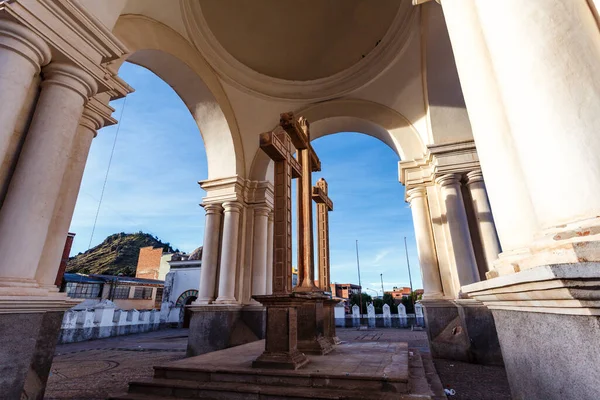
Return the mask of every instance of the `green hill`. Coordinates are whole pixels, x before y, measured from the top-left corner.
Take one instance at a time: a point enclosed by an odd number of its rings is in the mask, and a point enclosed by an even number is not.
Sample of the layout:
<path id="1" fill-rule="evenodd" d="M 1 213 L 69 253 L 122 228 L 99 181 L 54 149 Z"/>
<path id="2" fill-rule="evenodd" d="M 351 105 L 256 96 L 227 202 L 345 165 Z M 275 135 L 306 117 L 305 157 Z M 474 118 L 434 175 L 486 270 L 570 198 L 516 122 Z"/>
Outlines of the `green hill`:
<path id="1" fill-rule="evenodd" d="M 96 274 L 117 275 L 121 273 L 126 276 L 135 276 L 135 272 L 137 264 L 140 248 L 150 246 L 163 248 L 165 252 L 172 252 L 174 251 L 170 244 L 162 242 L 158 238 L 146 233 L 141 232 L 128 234 L 123 232 L 109 236 L 100 244 L 82 253 L 70 258 L 67 265 L 66 272 L 89 274 Z"/>

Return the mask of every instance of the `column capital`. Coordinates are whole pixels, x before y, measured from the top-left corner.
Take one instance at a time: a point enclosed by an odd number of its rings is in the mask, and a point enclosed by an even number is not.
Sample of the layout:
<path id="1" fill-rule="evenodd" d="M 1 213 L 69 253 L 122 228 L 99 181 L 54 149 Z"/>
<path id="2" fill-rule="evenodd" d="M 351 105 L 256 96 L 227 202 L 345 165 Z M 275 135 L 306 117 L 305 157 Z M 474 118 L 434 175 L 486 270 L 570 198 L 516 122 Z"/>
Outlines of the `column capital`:
<path id="1" fill-rule="evenodd" d="M 254 206 L 254 211 L 255 215 L 269 217 L 270 214 L 272 210 L 272 208 L 266 205 L 260 205 L 255 207 Z"/>
<path id="2" fill-rule="evenodd" d="M 51 59 L 51 52 L 47 43 L 28 28 L 15 22 L 5 19 L 0 19 L 0 48 L 12 50 L 20 54 L 32 63 L 39 74 L 40 67 L 49 63 Z"/>
<path id="3" fill-rule="evenodd" d="M 72 90 L 78 94 L 84 99 L 84 103 L 87 103 L 90 97 L 94 96 L 98 89 L 96 81 L 87 73 L 81 69 L 70 64 L 62 63 L 51 63 L 42 69 L 43 77 L 42 85 L 46 86 L 47 85 L 53 84 L 62 86 Z"/>
<path id="4" fill-rule="evenodd" d="M 443 187 L 458 184 L 460 184 L 461 179 L 461 175 L 459 174 L 446 174 L 436 178 L 435 181 L 438 184 Z"/>
<path id="5" fill-rule="evenodd" d="M 201 206 L 205 209 L 206 215 L 216 214 L 220 214 L 223 208 L 221 204 L 215 203 L 211 203 L 207 204 L 201 204 Z"/>
<path id="6" fill-rule="evenodd" d="M 413 199 L 419 198 L 426 197 L 426 190 L 427 190 L 425 186 L 417 186 L 406 191 L 406 198 L 407 202 L 411 203 Z"/>
<path id="7" fill-rule="evenodd" d="M 233 201 L 229 201 L 222 203 L 222 205 L 225 213 L 233 212 L 236 213 L 240 213 L 243 207 L 243 206 L 241 202 Z"/>
<path id="8" fill-rule="evenodd" d="M 469 185 L 478 182 L 484 182 L 484 178 L 481 170 L 477 169 L 479 170 L 474 170 L 467 173 L 466 176 L 466 181 L 467 185 Z"/>
<path id="9" fill-rule="evenodd" d="M 93 132 L 94 139 L 97 135 L 97 131 L 104 126 L 104 120 L 101 116 L 90 109 L 87 106 L 84 111 L 79 124 L 85 127 Z"/>

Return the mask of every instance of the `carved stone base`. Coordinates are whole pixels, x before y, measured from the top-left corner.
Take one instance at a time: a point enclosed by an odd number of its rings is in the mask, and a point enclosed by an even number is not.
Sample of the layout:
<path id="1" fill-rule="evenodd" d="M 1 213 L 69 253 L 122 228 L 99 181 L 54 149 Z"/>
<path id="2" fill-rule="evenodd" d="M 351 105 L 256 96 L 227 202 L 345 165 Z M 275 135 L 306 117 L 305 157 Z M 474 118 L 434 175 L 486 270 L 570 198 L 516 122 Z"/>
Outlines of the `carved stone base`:
<path id="1" fill-rule="evenodd" d="M 289 352 L 283 352 L 275 353 L 266 351 L 253 361 L 252 366 L 253 368 L 284 369 L 295 370 L 300 368 L 307 364 L 310 361 L 305 354 L 296 349 L 295 351 Z"/>
<path id="2" fill-rule="evenodd" d="M 266 331 L 265 350 L 252 364 L 253 368 L 297 369 L 307 364 L 309 360 L 298 348 L 298 314 L 297 309 L 309 300 L 310 296 L 295 293 L 291 294 L 253 296 L 254 299 L 264 305 L 267 309 L 266 316 Z"/>
<path id="3" fill-rule="evenodd" d="M 324 332 L 324 322 L 325 316 L 323 302 L 329 298 L 321 293 L 311 293 L 309 299 L 298 308 L 298 349 L 304 353 L 322 355 L 329 353 L 333 350 L 333 344 L 331 339 L 325 337 Z"/>
<path id="4" fill-rule="evenodd" d="M 341 343 L 340 339 L 336 336 L 336 328 L 334 311 L 335 307 L 341 300 L 328 299 L 323 302 L 324 314 L 324 336 L 332 345 L 337 345 Z"/>

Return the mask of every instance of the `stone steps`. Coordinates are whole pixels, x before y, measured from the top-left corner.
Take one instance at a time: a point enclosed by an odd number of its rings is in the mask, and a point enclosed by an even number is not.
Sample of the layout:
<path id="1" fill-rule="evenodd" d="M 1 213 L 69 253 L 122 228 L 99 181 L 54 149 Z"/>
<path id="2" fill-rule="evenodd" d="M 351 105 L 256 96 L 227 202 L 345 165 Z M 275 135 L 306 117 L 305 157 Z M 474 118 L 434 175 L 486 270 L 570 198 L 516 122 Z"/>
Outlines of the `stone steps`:
<path id="1" fill-rule="evenodd" d="M 236 400 L 300 400 L 309 399 L 332 400 L 405 400 L 431 399 L 432 397 L 412 394 L 402 394 L 390 392 L 370 392 L 336 389 L 318 389 L 310 387 L 274 386 L 227 382 L 196 382 L 184 380 L 166 379 L 155 379 L 148 381 L 139 381 L 130 383 L 129 394 L 111 397 L 112 400 L 172 400 L 185 399 Z"/>
<path id="2" fill-rule="evenodd" d="M 156 366 L 154 379 L 175 379 L 202 382 L 241 383 L 259 385 L 294 387 L 303 387 L 321 389 L 335 389 L 369 391 L 392 391 L 400 393 L 408 393 L 408 379 L 373 379 L 373 377 L 343 376 L 328 374 L 301 375 L 292 371 L 282 370 L 238 370 L 234 369 L 228 370 L 218 370 L 206 368 L 182 368 L 167 366 Z"/>
<path id="3" fill-rule="evenodd" d="M 199 398 L 221 400 L 274 400 L 285 399 L 290 400 L 313 399 L 336 400 L 440 399 L 431 389 L 421 354 L 415 349 L 409 350 L 405 342 L 393 344 L 372 342 L 339 345 L 336 350 L 327 356 L 312 356 L 311 363 L 299 370 L 251 369 L 252 362 L 262 351 L 263 343 L 249 344 L 204 355 L 176 361 L 155 368 L 154 378 L 150 380 L 131 382 L 128 395 L 112 397 L 121 400 L 166 400 Z"/>

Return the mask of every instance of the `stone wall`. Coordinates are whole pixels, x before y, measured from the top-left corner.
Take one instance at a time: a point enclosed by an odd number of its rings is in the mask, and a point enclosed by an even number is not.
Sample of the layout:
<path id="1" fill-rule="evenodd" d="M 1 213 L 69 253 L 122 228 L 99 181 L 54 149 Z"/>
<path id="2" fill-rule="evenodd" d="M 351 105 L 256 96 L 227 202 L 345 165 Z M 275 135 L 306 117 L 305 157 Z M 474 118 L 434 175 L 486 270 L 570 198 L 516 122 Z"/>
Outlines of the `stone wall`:
<path id="1" fill-rule="evenodd" d="M 132 310 L 117 310 L 112 303 L 108 304 L 102 301 L 97 307 L 81 309 L 73 308 L 64 313 L 58 342 L 61 344 L 77 342 L 83 341 L 157 330 L 161 327 L 160 320 L 160 312 L 156 310 L 139 311 L 134 309 Z"/>

